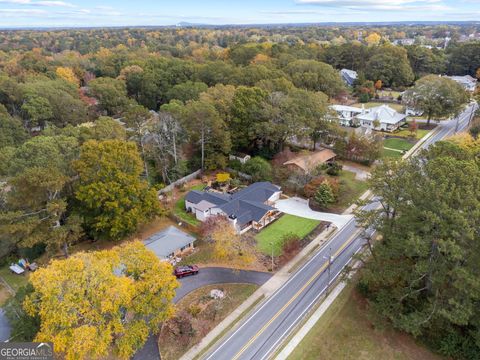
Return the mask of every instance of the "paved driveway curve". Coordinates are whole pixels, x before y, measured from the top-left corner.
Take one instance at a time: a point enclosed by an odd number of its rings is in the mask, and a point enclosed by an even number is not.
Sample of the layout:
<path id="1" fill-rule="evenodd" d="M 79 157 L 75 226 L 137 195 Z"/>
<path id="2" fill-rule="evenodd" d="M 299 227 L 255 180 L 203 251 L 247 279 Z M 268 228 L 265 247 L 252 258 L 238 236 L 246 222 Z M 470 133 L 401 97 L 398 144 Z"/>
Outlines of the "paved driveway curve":
<path id="1" fill-rule="evenodd" d="M 207 285 L 226 283 L 248 283 L 262 285 L 273 275 L 269 273 L 256 271 L 236 270 L 227 268 L 213 267 L 209 267 L 207 268 L 201 268 L 198 275 L 191 276 L 180 279 L 181 287 L 177 289 L 176 297 L 174 298 L 174 302 L 177 302 L 186 295 L 192 291 Z"/>
<path id="2" fill-rule="evenodd" d="M 308 206 L 308 201 L 297 197 L 292 197 L 292 198 L 276 201 L 275 207 L 282 212 L 288 214 L 311 219 L 324 221 L 333 223 L 337 228 L 341 229 L 349 221 L 353 218 L 353 215 L 340 215 L 331 213 L 314 211 Z"/>
<path id="3" fill-rule="evenodd" d="M 228 268 L 212 267 L 208 267 L 206 268 L 201 268 L 198 275 L 190 276 L 178 280 L 182 284 L 177 290 L 176 295 L 173 301 L 177 302 L 186 295 L 191 292 L 202 287 L 209 285 L 225 283 L 248 283 L 262 285 L 273 275 L 269 273 L 256 271 L 236 270 Z M 159 360 L 160 356 L 156 342 L 156 336 L 151 335 L 148 339 L 143 348 L 134 355 L 133 360 Z"/>

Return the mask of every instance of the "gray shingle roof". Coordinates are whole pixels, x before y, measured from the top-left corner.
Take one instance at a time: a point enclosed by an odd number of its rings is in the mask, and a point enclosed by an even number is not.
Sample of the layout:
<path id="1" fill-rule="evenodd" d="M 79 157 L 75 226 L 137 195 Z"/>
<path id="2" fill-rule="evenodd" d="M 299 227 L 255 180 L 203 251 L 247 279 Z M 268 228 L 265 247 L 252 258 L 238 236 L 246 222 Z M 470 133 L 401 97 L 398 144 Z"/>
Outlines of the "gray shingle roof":
<path id="1" fill-rule="evenodd" d="M 274 193 L 279 191 L 281 188 L 268 182 L 257 182 L 231 195 L 199 191 L 192 191 L 187 194 L 186 200 L 195 204 L 200 204 L 203 200 L 216 205 L 228 216 L 236 217 L 239 224 L 243 225 L 253 221 L 258 221 L 263 218 L 268 211 L 276 210 L 272 207 L 264 204 Z"/>
<path id="2" fill-rule="evenodd" d="M 230 200 L 231 196 L 226 194 L 222 194 L 195 190 L 193 190 L 186 194 L 185 200 L 190 202 L 196 204 L 204 200 L 218 206 L 224 204 Z"/>
<path id="3" fill-rule="evenodd" d="M 144 241 L 144 246 L 155 253 L 158 258 L 162 259 L 168 257 L 168 255 L 191 243 L 193 243 L 196 239 L 192 236 L 173 226 L 169 226 L 168 228 L 160 232 L 156 233 Z"/>

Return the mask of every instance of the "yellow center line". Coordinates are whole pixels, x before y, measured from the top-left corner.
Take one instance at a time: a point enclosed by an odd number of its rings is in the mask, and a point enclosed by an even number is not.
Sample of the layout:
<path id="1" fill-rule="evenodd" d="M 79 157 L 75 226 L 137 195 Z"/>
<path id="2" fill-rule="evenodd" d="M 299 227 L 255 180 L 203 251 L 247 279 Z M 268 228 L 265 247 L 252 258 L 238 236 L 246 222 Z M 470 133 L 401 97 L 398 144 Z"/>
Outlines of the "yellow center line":
<path id="1" fill-rule="evenodd" d="M 297 292 L 261 329 L 252 337 L 232 359 L 233 360 L 237 360 L 252 344 L 271 324 L 272 322 L 276 320 L 295 299 L 319 276 L 328 266 L 328 260 L 320 268 Z M 347 239 L 347 241 L 337 250 L 333 256 L 335 257 L 339 255 L 357 235 L 357 231 L 354 235 Z"/>

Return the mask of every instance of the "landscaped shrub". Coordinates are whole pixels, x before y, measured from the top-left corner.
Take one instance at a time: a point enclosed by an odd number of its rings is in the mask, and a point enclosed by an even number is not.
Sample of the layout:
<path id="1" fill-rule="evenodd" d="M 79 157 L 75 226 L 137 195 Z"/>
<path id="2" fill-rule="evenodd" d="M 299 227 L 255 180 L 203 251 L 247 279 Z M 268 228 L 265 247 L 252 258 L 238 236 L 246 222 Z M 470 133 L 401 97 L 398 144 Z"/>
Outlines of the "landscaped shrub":
<path id="1" fill-rule="evenodd" d="M 240 160 L 236 159 L 232 159 L 234 160 L 229 160 L 228 164 L 229 168 L 234 169 L 232 170 L 242 171 L 243 164 L 242 164 Z"/>
<path id="2" fill-rule="evenodd" d="M 359 102 L 362 103 L 366 103 L 370 101 L 370 95 L 367 93 L 361 93 L 359 96 Z"/>
<path id="3" fill-rule="evenodd" d="M 339 175 L 341 170 L 342 170 L 342 165 L 335 162 L 330 164 L 329 165 L 326 172 L 329 175 L 333 176 L 337 176 Z"/>
<path id="4" fill-rule="evenodd" d="M 244 172 L 252 176 L 253 181 L 272 181 L 272 167 L 268 161 L 261 157 L 257 156 L 247 161 L 244 167 Z"/>
<path id="5" fill-rule="evenodd" d="M 318 205 L 322 208 L 326 208 L 327 207 L 335 202 L 335 197 L 333 193 L 333 191 L 330 185 L 327 181 L 324 181 L 324 182 L 320 184 L 315 193 L 314 198 L 315 201 L 317 205 Z"/>
<path id="6" fill-rule="evenodd" d="M 315 178 L 309 182 L 309 183 L 304 186 L 304 195 L 308 198 L 314 198 L 316 192 L 318 188 L 322 183 L 326 182 L 329 184 L 335 198 L 337 198 L 339 193 L 340 188 L 340 184 L 338 180 L 337 179 L 327 178 L 323 176 L 322 176 Z"/>

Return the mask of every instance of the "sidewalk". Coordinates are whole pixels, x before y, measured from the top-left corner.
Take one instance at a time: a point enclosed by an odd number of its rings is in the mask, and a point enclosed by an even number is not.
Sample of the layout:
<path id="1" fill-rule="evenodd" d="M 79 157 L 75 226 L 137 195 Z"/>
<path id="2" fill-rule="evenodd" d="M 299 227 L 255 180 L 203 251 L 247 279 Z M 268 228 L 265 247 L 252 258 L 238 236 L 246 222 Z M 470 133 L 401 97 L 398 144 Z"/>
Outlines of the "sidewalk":
<path id="1" fill-rule="evenodd" d="M 293 336 L 281 351 L 275 358 L 275 360 L 285 360 L 288 358 L 298 345 L 320 319 L 326 311 L 344 289 L 346 285 L 346 281 L 342 281 L 336 285 L 332 291 L 323 301 L 315 312 L 309 316 L 307 320 Z M 405 159 L 413 155 L 418 150 L 420 146 L 438 131 L 438 127 L 437 127 L 418 142 L 408 152 L 404 154 L 403 158 Z M 369 189 L 359 198 L 363 200 L 367 199 L 373 195 Z M 343 213 L 353 213 L 356 207 L 355 203 Z M 350 278 L 361 265 L 361 262 L 354 263 L 354 271 L 349 276 Z"/>
<path id="2" fill-rule="evenodd" d="M 325 230 L 313 240 L 294 258 L 284 266 L 269 280 L 263 285 L 219 324 L 204 337 L 201 342 L 193 347 L 181 357 L 181 360 L 189 360 L 193 359 L 201 353 L 214 345 L 213 342 L 220 339 L 223 332 L 233 329 L 232 325 L 238 320 L 240 316 L 245 317 L 245 311 L 254 309 L 250 308 L 261 299 L 266 299 L 284 284 L 289 278 L 293 270 L 302 263 L 307 260 L 314 250 L 318 247 L 326 243 L 336 231 L 336 227 L 330 226 L 330 228 Z M 261 302 L 255 306 L 260 306 Z"/>
<path id="3" fill-rule="evenodd" d="M 307 245 L 297 256 L 284 266 L 269 280 L 204 337 L 201 342 L 193 347 L 181 357 L 181 360 L 192 360 L 200 354 L 206 351 L 222 338 L 225 333 L 231 330 L 238 325 L 240 319 L 246 317 L 245 311 L 249 310 L 251 312 L 270 296 L 286 282 L 297 267 L 307 261 L 317 247 L 321 248 L 331 237 L 337 230 L 334 226 L 330 226 L 329 230 L 325 230 Z M 312 327 L 343 289 L 344 285 L 340 283 L 327 298 L 331 301 L 325 301 L 317 311 L 312 318 L 306 322 Z M 429 138 L 438 130 L 435 129 L 423 138 L 404 155 L 404 159 L 412 154 Z M 304 330 L 294 336 L 295 342 L 288 345 L 291 353 L 296 346 L 295 341 L 299 343 L 308 331 L 306 327 Z M 358 205 L 353 204 L 341 214 L 346 215 L 352 214 Z M 366 200 L 374 194 L 368 189 L 359 199 Z"/>

